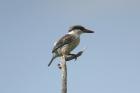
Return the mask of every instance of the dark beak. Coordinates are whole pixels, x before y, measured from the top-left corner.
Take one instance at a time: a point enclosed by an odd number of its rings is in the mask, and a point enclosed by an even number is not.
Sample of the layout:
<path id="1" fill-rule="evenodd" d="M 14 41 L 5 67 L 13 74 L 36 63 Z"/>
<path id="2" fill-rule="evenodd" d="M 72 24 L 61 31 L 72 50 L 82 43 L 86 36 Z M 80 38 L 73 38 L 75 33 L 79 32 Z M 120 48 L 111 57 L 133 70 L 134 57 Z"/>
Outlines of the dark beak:
<path id="1" fill-rule="evenodd" d="M 82 32 L 87 33 L 94 33 L 96 32 L 86 29 Z"/>

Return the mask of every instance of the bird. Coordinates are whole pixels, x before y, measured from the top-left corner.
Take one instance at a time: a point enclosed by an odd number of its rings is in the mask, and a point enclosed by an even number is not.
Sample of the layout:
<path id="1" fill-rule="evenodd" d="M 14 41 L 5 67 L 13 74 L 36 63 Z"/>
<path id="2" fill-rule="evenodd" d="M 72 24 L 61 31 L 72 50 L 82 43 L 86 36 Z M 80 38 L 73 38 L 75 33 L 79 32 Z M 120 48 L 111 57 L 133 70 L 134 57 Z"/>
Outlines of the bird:
<path id="1" fill-rule="evenodd" d="M 49 67 L 55 58 L 63 56 L 66 56 L 71 55 L 76 56 L 76 55 L 71 53 L 71 51 L 75 49 L 79 44 L 80 42 L 80 38 L 81 34 L 88 33 L 94 33 L 94 31 L 87 29 L 84 27 L 80 25 L 75 25 L 71 27 L 70 28 L 68 31 L 68 33 L 59 39 L 54 44 L 54 46 L 52 50 L 52 54 L 53 54 L 52 58 L 49 63 L 48 66 Z"/>

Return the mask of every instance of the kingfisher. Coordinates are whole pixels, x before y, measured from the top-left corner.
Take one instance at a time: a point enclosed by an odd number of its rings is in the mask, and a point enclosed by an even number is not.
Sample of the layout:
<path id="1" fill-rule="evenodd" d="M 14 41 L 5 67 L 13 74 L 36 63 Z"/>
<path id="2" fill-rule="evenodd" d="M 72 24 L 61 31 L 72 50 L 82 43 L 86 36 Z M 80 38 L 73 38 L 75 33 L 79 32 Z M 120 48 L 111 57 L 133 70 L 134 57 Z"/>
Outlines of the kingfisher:
<path id="1" fill-rule="evenodd" d="M 59 40 L 54 43 L 54 46 L 52 50 L 53 57 L 52 58 L 48 65 L 49 67 L 55 58 L 65 56 L 65 57 L 67 56 L 71 56 L 69 55 L 74 56 L 75 56 L 75 60 L 76 58 L 76 54 L 72 54 L 71 51 L 75 49 L 79 44 L 80 42 L 80 38 L 81 34 L 86 33 L 94 33 L 94 31 L 87 29 L 84 27 L 80 25 L 77 25 L 70 27 L 70 29 L 69 29 L 67 34 L 59 39 Z"/>

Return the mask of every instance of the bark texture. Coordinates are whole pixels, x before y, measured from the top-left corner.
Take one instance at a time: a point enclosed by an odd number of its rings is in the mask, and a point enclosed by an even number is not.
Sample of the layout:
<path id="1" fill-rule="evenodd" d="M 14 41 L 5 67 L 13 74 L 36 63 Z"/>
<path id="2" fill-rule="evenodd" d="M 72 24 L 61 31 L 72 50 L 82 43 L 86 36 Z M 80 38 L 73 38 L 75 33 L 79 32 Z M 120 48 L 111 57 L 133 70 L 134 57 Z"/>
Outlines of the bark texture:
<path id="1" fill-rule="evenodd" d="M 61 56 L 61 72 L 62 86 L 61 93 L 67 93 L 67 64 L 66 63 L 64 55 L 62 58 Z"/>

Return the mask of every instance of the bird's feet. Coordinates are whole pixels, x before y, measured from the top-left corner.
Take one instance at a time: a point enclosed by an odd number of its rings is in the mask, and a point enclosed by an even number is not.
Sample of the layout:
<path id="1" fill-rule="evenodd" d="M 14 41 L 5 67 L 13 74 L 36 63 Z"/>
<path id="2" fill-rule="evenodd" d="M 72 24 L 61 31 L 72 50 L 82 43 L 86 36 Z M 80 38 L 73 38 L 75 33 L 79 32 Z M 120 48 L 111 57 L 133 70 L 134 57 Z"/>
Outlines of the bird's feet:
<path id="1" fill-rule="evenodd" d="M 72 59 L 76 59 L 74 60 L 76 61 L 78 57 L 77 54 L 68 54 L 70 55 L 74 58 Z"/>
<path id="2" fill-rule="evenodd" d="M 66 56 L 65 60 L 68 61 L 75 59 L 75 61 L 76 61 L 78 57 L 82 55 L 83 51 L 81 51 L 76 54 L 70 54 L 67 56 Z"/>

